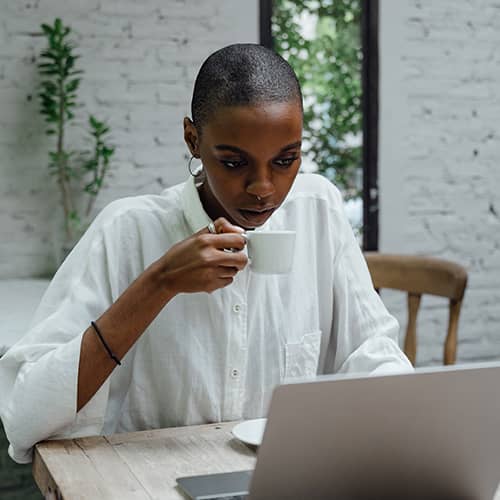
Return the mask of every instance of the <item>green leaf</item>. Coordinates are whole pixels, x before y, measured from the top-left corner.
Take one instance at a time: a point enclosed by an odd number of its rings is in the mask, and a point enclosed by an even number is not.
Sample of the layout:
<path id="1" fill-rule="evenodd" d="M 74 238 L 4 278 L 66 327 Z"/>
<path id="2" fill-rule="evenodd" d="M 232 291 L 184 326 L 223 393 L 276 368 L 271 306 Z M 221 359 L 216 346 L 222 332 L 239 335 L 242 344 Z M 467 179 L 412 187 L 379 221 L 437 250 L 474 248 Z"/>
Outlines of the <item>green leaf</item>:
<path id="1" fill-rule="evenodd" d="M 87 193 L 95 196 L 98 194 L 98 190 L 95 182 L 93 181 L 84 186 L 84 191 L 87 192 Z"/>
<path id="2" fill-rule="evenodd" d="M 56 131 L 52 129 L 47 129 L 49 130 L 46 130 L 45 134 L 49 136 L 51 135 L 55 135 L 56 133 Z"/>
<path id="3" fill-rule="evenodd" d="M 59 75 L 60 73 L 60 71 L 59 70 L 55 68 L 56 69 L 44 69 L 39 72 L 43 75 L 48 75 L 46 76 L 53 75 Z"/>
<path id="4" fill-rule="evenodd" d="M 105 146 L 102 151 L 102 153 L 105 158 L 109 158 L 110 157 L 114 154 L 115 148 L 113 147 L 107 147 Z"/>
<path id="5" fill-rule="evenodd" d="M 84 163 L 84 168 L 87 170 L 91 171 L 96 170 L 98 166 L 98 162 L 94 159 L 91 159 Z"/>
<path id="6" fill-rule="evenodd" d="M 81 80 L 79 79 L 73 79 L 69 81 L 69 82 L 65 87 L 65 91 L 68 93 L 74 92 L 78 87 L 80 83 Z"/>
<path id="7" fill-rule="evenodd" d="M 54 69 L 58 68 L 58 66 L 52 63 L 40 63 L 36 66 L 40 69 Z"/>
<path id="8" fill-rule="evenodd" d="M 43 106 L 40 110 L 41 114 L 52 118 L 57 118 L 58 115 L 56 107 Z"/>
<path id="9" fill-rule="evenodd" d="M 57 105 L 56 101 L 43 98 L 40 98 L 41 102 L 40 104 L 41 106 L 41 110 L 44 110 L 49 112 L 54 111 L 57 109 Z"/>
<path id="10" fill-rule="evenodd" d="M 54 93 L 58 91 L 58 87 L 54 84 L 54 82 L 47 80 L 41 82 L 40 87 L 41 87 L 48 93 Z"/>
<path id="11" fill-rule="evenodd" d="M 56 125 L 59 121 L 59 120 L 58 116 L 48 116 L 45 118 L 45 122 L 50 124 L 55 123 Z"/>
<path id="12" fill-rule="evenodd" d="M 40 97 L 41 103 L 41 109 L 43 109 L 47 111 L 55 111 L 58 107 L 58 101 L 51 99 Z"/>
<path id="13" fill-rule="evenodd" d="M 60 56 L 56 51 L 49 49 L 46 50 L 41 52 L 40 55 L 41 58 L 49 59 L 54 61 L 58 61 L 60 58 Z"/>
<path id="14" fill-rule="evenodd" d="M 100 123 L 93 115 L 90 115 L 89 118 L 89 123 L 92 128 L 96 129 L 99 127 Z"/>
<path id="15" fill-rule="evenodd" d="M 40 25 L 42 26 L 41 27 L 44 33 L 44 34 L 49 35 L 53 33 L 53 31 L 52 27 L 44 23 Z"/>
<path id="16" fill-rule="evenodd" d="M 80 218 L 77 212 L 78 211 L 71 211 L 68 215 L 68 219 L 75 222 L 79 222 L 80 220 Z"/>

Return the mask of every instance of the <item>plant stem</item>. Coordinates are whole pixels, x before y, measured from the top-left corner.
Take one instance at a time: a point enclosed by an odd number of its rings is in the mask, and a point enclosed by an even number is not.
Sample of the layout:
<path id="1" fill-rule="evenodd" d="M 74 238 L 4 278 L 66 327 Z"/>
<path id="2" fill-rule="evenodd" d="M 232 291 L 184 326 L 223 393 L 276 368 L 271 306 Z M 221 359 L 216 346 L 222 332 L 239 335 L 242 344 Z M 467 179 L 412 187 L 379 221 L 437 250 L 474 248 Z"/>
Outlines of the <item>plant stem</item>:
<path id="1" fill-rule="evenodd" d="M 71 241 L 73 237 L 72 229 L 70 223 L 70 214 L 73 210 L 73 206 L 66 176 L 66 165 L 67 159 L 64 154 L 64 124 L 65 120 L 64 111 L 64 103 L 65 97 L 63 76 L 61 75 L 58 82 L 59 90 L 59 107 L 58 134 L 57 147 L 58 169 L 58 179 L 62 197 L 65 222 L 65 231 L 67 240 Z"/>
<path id="2" fill-rule="evenodd" d="M 97 196 L 98 195 L 89 194 L 89 197 L 87 207 L 85 214 L 86 218 L 88 218 L 89 217 L 95 203 Z M 96 182 L 98 178 L 98 163 L 94 171 L 94 182 Z M 96 153 L 95 161 L 99 162 L 99 157 Z"/>

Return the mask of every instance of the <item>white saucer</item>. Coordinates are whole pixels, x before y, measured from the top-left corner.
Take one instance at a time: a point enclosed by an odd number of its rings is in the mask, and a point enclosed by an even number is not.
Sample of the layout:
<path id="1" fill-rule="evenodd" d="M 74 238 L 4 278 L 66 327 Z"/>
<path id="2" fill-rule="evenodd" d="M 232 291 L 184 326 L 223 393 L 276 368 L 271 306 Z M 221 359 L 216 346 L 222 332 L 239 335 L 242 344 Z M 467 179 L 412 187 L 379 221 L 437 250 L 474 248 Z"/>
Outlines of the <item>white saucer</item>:
<path id="1" fill-rule="evenodd" d="M 264 431 L 267 420 L 266 418 L 261 418 L 259 419 L 247 420 L 236 425 L 231 431 L 234 437 L 246 444 L 257 446 L 261 444 Z"/>

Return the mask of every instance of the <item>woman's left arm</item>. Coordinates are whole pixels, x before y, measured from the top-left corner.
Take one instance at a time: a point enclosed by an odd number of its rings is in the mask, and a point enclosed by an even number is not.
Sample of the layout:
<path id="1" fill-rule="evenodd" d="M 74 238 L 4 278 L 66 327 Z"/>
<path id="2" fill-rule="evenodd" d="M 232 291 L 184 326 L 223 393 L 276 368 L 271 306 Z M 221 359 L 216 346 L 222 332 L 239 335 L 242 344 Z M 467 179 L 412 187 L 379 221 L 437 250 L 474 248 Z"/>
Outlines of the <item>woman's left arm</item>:
<path id="1" fill-rule="evenodd" d="M 399 371 L 412 371 L 413 367 L 398 345 L 399 323 L 387 310 L 378 294 L 374 289 L 366 262 L 347 219 L 343 217 L 341 228 L 343 243 L 334 264 L 333 288 L 333 323 L 327 357 L 330 371 L 343 373 L 350 372 L 377 373 Z"/>

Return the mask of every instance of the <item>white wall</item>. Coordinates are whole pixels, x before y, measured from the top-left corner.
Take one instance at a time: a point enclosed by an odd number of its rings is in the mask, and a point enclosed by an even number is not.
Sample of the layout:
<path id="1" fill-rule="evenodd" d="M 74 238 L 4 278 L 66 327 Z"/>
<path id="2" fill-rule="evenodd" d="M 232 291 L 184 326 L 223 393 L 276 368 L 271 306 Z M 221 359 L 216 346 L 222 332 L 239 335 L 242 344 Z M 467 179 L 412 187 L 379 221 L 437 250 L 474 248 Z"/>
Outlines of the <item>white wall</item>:
<path id="1" fill-rule="evenodd" d="M 500 358 L 500 56 L 498 50 L 500 39 L 500 3 L 496 0 L 380 0 L 380 48 L 381 60 L 380 101 L 380 251 L 426 254 L 454 260 L 468 268 L 469 278 L 459 329 L 459 361 Z M 446 300 L 423 300 L 419 326 L 421 344 L 418 362 L 424 364 L 439 361 L 447 319 Z M 389 293 L 383 296 L 391 310 L 396 311 L 401 323 L 406 325 L 406 306 L 404 297 Z"/>
<path id="2" fill-rule="evenodd" d="M 58 192 L 47 174 L 47 152 L 51 142 L 44 134 L 44 124 L 39 116 L 36 95 L 37 76 L 35 58 L 45 45 L 45 39 L 37 35 L 41 22 L 52 23 L 57 16 L 73 28 L 81 56 L 79 63 L 85 73 L 81 88 L 81 100 L 87 110 L 109 120 L 117 150 L 113 175 L 99 199 L 97 209 L 117 197 L 157 191 L 186 179 L 186 150 L 182 138 L 182 117 L 188 114 L 193 81 L 201 62 L 214 50 L 230 43 L 258 41 L 258 0 L 252 0 L 62 0 L 2 1 L 0 19 L 0 278 L 38 276 L 50 273 L 54 267 L 54 234 L 60 226 Z M 69 142 L 77 148 L 81 145 L 81 127 L 71 131 Z"/>

